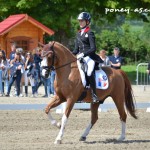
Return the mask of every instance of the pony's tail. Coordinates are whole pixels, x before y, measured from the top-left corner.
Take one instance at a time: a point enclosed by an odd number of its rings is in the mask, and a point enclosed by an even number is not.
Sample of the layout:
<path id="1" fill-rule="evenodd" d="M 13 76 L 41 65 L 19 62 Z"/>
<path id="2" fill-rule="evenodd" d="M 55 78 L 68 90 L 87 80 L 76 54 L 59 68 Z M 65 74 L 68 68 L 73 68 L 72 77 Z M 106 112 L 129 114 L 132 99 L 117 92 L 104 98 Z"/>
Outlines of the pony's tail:
<path id="1" fill-rule="evenodd" d="M 135 113 L 135 105 L 133 101 L 133 98 L 135 101 L 132 89 L 131 84 L 125 72 L 121 70 L 120 71 L 124 79 L 125 85 L 125 104 L 128 111 L 133 118 L 137 119 L 137 117 Z"/>

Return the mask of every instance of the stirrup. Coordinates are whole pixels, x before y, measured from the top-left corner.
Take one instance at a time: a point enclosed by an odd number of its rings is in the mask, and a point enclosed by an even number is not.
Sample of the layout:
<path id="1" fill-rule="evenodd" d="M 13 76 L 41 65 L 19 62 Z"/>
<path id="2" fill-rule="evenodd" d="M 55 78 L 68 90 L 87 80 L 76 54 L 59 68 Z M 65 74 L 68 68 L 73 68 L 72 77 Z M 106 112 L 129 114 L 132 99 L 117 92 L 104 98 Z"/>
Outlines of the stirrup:
<path id="1" fill-rule="evenodd" d="M 99 103 L 100 100 L 99 99 L 97 96 L 97 95 L 94 94 L 92 95 L 93 103 Z"/>

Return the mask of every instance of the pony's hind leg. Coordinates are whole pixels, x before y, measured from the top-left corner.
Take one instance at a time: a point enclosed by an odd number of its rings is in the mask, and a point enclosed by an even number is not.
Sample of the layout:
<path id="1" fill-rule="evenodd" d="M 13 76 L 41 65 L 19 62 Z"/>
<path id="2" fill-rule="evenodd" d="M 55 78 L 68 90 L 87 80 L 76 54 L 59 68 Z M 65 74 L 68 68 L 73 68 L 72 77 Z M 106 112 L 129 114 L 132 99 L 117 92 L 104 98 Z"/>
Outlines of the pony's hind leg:
<path id="1" fill-rule="evenodd" d="M 98 119 L 98 111 L 99 103 L 93 103 L 95 104 L 91 103 L 91 122 L 89 124 L 80 138 L 79 141 L 85 141 L 87 136 L 89 133 L 91 129 Z"/>
<path id="2" fill-rule="evenodd" d="M 125 111 L 124 102 L 125 101 L 124 94 L 119 93 L 117 96 L 112 97 L 114 102 L 115 102 L 116 106 L 118 110 L 119 116 L 120 114 L 121 128 L 121 134 L 119 138 L 118 137 L 118 141 L 122 141 L 125 140 L 126 130 L 126 121 L 127 115 Z"/>
<path id="3" fill-rule="evenodd" d="M 60 122 L 57 122 L 52 116 L 50 112 L 50 108 L 51 109 L 58 106 L 59 105 L 64 101 L 61 101 L 59 97 L 57 96 L 55 96 L 46 107 L 45 109 L 45 113 L 47 114 L 50 121 L 52 125 L 57 126 L 55 127 L 60 128 L 61 127 Z"/>

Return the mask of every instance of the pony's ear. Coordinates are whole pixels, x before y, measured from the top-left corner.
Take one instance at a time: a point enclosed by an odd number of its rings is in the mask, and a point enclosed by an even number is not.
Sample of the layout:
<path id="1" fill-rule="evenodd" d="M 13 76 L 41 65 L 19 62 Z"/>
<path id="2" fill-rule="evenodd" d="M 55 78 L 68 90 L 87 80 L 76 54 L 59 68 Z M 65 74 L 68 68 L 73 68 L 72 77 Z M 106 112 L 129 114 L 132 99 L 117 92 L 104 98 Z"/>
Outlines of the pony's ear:
<path id="1" fill-rule="evenodd" d="M 42 47 L 46 46 L 40 42 L 37 43 Z"/>

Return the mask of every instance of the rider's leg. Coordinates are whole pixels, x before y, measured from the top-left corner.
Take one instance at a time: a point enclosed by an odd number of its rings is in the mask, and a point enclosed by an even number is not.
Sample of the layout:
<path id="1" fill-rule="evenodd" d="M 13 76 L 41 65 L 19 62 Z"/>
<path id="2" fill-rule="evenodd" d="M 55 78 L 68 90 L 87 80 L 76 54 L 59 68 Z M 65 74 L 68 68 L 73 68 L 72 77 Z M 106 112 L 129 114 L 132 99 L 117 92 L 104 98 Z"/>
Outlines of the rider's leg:
<path id="1" fill-rule="evenodd" d="M 92 90 L 92 98 L 94 103 L 99 102 L 99 100 L 96 93 L 96 85 L 94 71 L 95 64 L 94 59 L 93 61 L 90 57 L 86 57 L 84 58 L 88 66 L 87 75 L 88 81 L 89 79 L 90 86 Z"/>
<path id="2" fill-rule="evenodd" d="M 88 78 L 90 85 L 90 86 L 92 90 L 92 95 L 93 103 L 95 103 L 99 102 L 99 99 L 96 93 L 96 87 L 95 76 L 93 72 L 92 75 L 89 77 Z"/>

